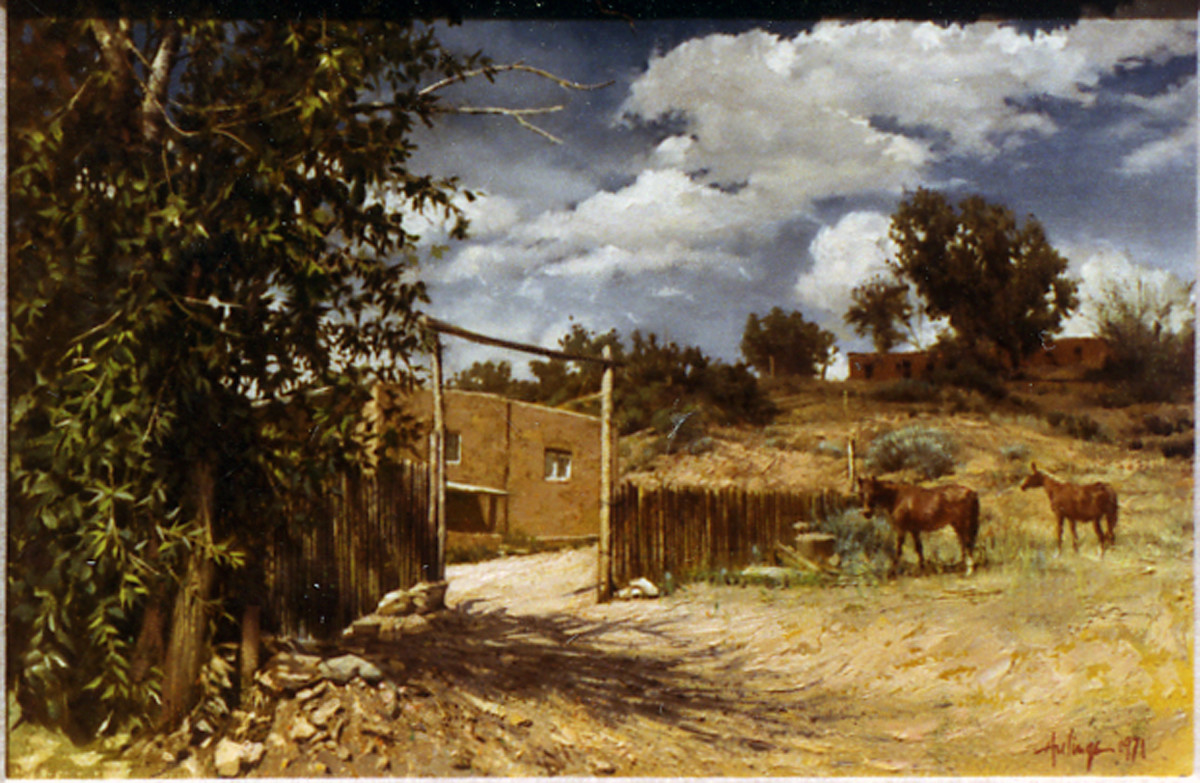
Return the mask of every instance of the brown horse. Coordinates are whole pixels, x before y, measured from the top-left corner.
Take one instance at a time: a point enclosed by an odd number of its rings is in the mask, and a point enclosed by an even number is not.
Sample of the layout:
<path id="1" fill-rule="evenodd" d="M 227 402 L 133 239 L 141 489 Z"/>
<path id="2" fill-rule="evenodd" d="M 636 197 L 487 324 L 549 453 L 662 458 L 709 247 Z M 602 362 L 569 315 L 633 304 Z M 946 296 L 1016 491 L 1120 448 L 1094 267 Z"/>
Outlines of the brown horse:
<path id="1" fill-rule="evenodd" d="M 1075 552 L 1080 548 L 1076 527 L 1077 521 L 1091 522 L 1098 538 L 1102 557 L 1107 547 L 1115 544 L 1115 533 L 1118 517 L 1118 506 L 1117 493 L 1110 485 L 1100 482 L 1083 485 L 1057 481 L 1039 470 L 1035 463 L 1031 463 L 1031 472 L 1021 485 L 1022 491 L 1037 487 L 1045 487 L 1052 510 L 1056 517 L 1056 526 L 1058 549 L 1060 553 L 1062 549 L 1063 527 L 1064 518 L 1069 521 Z M 1102 529 L 1101 518 L 1107 522 L 1107 530 Z"/>
<path id="2" fill-rule="evenodd" d="M 960 543 L 968 576 L 974 571 L 973 553 L 980 522 L 980 503 L 976 492 L 962 485 L 946 485 L 930 488 L 887 482 L 871 477 L 859 479 L 864 515 L 870 517 L 877 509 L 887 512 L 890 523 L 897 533 L 897 542 L 894 563 L 898 564 L 906 535 L 911 534 L 918 557 L 920 568 L 924 571 L 925 564 L 920 533 L 936 530 L 948 525 L 954 529 Z"/>

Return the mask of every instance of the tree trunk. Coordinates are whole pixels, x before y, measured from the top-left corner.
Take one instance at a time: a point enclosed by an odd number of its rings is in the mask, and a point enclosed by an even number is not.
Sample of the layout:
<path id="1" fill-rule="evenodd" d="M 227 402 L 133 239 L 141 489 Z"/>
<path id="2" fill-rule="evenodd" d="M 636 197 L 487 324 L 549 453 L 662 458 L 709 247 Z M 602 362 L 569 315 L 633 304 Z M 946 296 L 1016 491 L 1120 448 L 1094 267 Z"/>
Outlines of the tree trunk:
<path id="1" fill-rule="evenodd" d="M 241 649 L 240 688 L 244 697 L 253 683 L 253 677 L 259 666 L 261 614 L 261 607 L 257 605 L 247 605 L 243 611 Z"/>
<path id="2" fill-rule="evenodd" d="M 215 577 L 215 565 L 209 552 L 213 539 L 214 482 L 212 464 L 202 461 L 193 467 L 190 479 L 193 502 L 194 523 L 201 532 L 201 544 L 189 556 L 185 573 L 175 598 L 165 664 L 160 725 L 164 727 L 173 726 L 193 707 L 198 694 L 198 678 L 208 652 L 208 600 Z"/>

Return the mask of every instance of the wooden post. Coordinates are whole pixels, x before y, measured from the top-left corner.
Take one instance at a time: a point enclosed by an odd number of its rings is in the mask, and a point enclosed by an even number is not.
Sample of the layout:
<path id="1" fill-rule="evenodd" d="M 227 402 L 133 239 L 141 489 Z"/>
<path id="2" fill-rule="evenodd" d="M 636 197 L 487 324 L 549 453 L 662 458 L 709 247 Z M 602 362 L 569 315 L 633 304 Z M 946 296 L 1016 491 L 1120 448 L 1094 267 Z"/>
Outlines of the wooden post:
<path id="1" fill-rule="evenodd" d="M 598 547 L 598 601 L 604 602 L 610 599 L 612 594 L 611 543 L 611 521 L 613 494 L 613 464 L 614 460 L 612 419 L 613 415 L 613 364 L 605 363 L 602 379 L 602 416 L 601 427 L 599 536 Z M 610 346 L 603 347 L 603 358 L 610 361 L 612 353 Z"/>
<path id="2" fill-rule="evenodd" d="M 851 437 L 848 442 L 847 454 L 848 458 L 848 472 L 849 490 L 851 494 L 856 493 L 856 462 L 855 453 L 856 441 L 854 437 Z"/>
<path id="3" fill-rule="evenodd" d="M 430 459 L 432 476 L 429 515 L 430 523 L 435 539 L 435 562 L 429 576 L 429 581 L 442 581 L 445 577 L 445 546 L 446 540 L 445 517 L 445 416 L 443 392 L 442 359 L 442 348 L 440 335 L 435 332 L 432 356 L 433 390 L 433 424 Z"/>

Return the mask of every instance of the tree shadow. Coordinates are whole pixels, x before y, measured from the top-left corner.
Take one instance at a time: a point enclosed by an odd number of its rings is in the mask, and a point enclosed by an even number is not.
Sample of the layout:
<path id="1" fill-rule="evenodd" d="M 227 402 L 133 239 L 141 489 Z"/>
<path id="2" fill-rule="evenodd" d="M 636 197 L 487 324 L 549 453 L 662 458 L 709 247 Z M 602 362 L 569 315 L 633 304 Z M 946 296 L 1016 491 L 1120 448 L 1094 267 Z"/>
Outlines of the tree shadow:
<path id="1" fill-rule="evenodd" d="M 715 740 L 732 741 L 761 751 L 772 747 L 764 735 L 798 732 L 794 721 L 785 720 L 785 714 L 801 708 L 795 697 L 772 696 L 748 682 L 755 676 L 743 670 L 736 655 L 712 667 L 713 650 L 671 652 L 658 645 L 640 646 L 633 640 L 627 652 L 594 642 L 612 631 L 656 636 L 667 642 L 676 637 L 664 627 L 671 620 L 643 618 L 595 621 L 564 613 L 513 616 L 502 608 L 474 610 L 475 601 L 468 601 L 449 611 L 429 617 L 429 625 L 397 640 L 353 641 L 339 646 L 376 663 L 396 684 L 419 684 L 432 678 L 451 683 L 454 689 L 491 700 L 507 697 L 533 703 L 555 697 L 575 705 L 609 726 L 634 716 Z M 705 728 L 719 722 L 721 727 L 754 726 L 753 736 L 730 734 Z M 690 670 L 690 665 L 707 663 L 712 674 Z"/>

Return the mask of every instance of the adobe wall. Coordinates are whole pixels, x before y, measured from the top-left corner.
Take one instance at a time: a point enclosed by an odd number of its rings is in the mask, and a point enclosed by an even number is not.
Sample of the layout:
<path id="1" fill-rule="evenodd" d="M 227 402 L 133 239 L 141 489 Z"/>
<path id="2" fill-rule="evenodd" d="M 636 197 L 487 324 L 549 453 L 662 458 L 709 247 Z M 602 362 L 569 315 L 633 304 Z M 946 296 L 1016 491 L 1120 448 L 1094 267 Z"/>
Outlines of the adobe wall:
<path id="1" fill-rule="evenodd" d="M 512 439 L 509 484 L 509 528 L 541 537 L 595 535 L 599 530 L 600 439 L 600 421 L 596 417 L 513 402 L 511 425 Z M 571 455 L 570 477 L 566 480 L 547 479 L 545 457 L 547 448 L 567 452 Z"/>
<path id="2" fill-rule="evenodd" d="M 447 529 L 466 532 L 522 532 L 539 537 L 597 535 L 599 527 L 599 418 L 521 402 L 488 393 L 445 390 L 445 429 L 459 435 L 461 460 L 446 465 L 446 481 L 494 491 L 490 493 L 447 491 Z M 403 410 L 418 419 L 418 435 L 408 448 L 389 451 L 393 457 L 428 460 L 433 400 L 431 390 L 419 389 L 405 395 L 392 388 L 377 388 L 367 416 L 373 421 L 376 434 Z M 567 481 L 548 480 L 545 475 L 545 450 L 549 448 L 571 453 L 571 473 Z"/>

